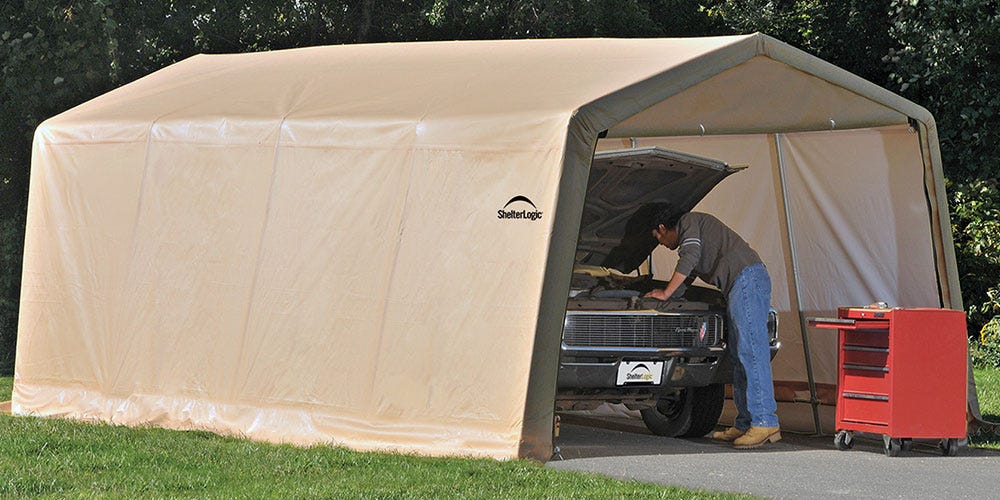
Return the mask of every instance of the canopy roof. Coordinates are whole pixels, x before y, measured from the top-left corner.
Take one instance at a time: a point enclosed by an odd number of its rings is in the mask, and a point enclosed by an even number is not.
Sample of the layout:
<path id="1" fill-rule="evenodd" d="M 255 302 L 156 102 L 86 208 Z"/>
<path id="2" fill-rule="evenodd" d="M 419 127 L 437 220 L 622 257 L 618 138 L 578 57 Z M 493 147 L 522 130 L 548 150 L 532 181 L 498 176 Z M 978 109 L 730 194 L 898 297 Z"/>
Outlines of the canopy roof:
<path id="1" fill-rule="evenodd" d="M 149 133 L 155 139 L 233 144 L 275 143 L 281 123 L 282 143 L 308 145 L 356 144 L 373 135 L 362 132 L 372 126 L 397 128 L 411 146 L 433 147 L 480 142 L 479 130 L 495 130 L 494 147 L 525 146 L 543 139 L 535 134 L 538 121 L 564 120 L 585 106 L 624 120 L 608 124 L 610 136 L 691 135 L 861 128 L 907 123 L 908 116 L 930 124 L 930 115 L 924 109 L 858 77 L 761 34 L 739 36 L 671 39 L 593 39 L 445 42 L 329 46 L 236 55 L 197 55 L 104 95 L 48 121 L 43 129 L 53 142 L 145 140 Z M 698 83 L 699 93 L 676 95 Z M 484 120 L 475 126 L 459 125 L 473 118 Z M 84 137 L 74 125 L 88 124 Z M 615 109 L 601 109 L 613 102 Z"/>

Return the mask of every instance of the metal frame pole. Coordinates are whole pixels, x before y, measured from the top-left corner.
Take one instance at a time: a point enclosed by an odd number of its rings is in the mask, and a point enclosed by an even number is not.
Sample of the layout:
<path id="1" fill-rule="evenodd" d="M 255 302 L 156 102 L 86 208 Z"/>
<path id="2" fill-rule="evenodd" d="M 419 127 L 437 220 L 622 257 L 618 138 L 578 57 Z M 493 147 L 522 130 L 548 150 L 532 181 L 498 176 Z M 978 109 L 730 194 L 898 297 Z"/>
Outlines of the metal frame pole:
<path id="1" fill-rule="evenodd" d="M 786 221 L 787 237 L 789 242 L 790 258 L 792 270 L 792 283 L 796 300 L 796 307 L 799 318 L 801 335 L 809 388 L 815 428 L 818 435 L 822 433 L 818 409 L 820 402 L 817 397 L 816 387 L 813 372 L 806 326 L 807 322 L 802 309 L 802 300 L 799 283 L 799 274 L 792 221 L 790 215 L 787 185 L 785 177 L 785 166 L 782 152 L 781 135 L 776 133 L 774 136 L 782 196 L 784 213 Z"/>

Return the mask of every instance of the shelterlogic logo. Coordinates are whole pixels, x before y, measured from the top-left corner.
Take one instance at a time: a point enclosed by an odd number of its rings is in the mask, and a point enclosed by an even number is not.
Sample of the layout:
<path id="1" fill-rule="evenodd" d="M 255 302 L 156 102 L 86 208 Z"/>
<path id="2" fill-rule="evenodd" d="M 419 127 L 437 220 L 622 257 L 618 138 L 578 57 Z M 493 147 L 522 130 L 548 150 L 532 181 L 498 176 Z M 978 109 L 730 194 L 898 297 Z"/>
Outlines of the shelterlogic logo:
<path id="1" fill-rule="evenodd" d="M 647 365 L 641 363 L 634 366 L 625 376 L 626 382 L 652 382 L 654 377 L 650 369 Z"/>
<path id="2" fill-rule="evenodd" d="M 522 195 L 512 197 L 503 207 L 497 211 L 498 219 L 505 220 L 525 220 L 536 221 L 542 219 L 543 212 L 538 210 L 534 203 L 529 199 Z M 509 209 L 507 208 L 516 203 L 526 203 L 531 206 L 533 210 L 522 209 L 518 210 L 517 207 L 521 205 L 515 205 L 515 208 Z"/>

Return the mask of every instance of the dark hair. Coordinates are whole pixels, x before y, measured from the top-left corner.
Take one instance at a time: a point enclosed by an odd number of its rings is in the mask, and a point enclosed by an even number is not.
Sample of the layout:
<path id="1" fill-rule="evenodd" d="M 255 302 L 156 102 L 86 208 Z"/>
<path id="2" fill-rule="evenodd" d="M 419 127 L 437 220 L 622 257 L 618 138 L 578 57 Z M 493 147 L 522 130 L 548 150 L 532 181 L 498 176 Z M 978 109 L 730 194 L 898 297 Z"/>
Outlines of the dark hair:
<path id="1" fill-rule="evenodd" d="M 653 209 L 649 223 L 649 230 L 655 229 L 661 224 L 668 230 L 675 228 L 679 220 L 685 213 L 675 208 L 671 203 L 658 203 L 653 205 Z"/>
<path id="2" fill-rule="evenodd" d="M 607 267 L 611 267 L 623 272 L 630 272 L 637 268 L 656 247 L 659 242 L 652 236 L 652 230 L 662 223 L 665 225 L 672 220 L 672 228 L 683 213 L 677 210 L 670 203 L 649 203 L 641 206 L 627 219 L 623 235 L 619 244 L 610 250 L 601 265 Z"/>

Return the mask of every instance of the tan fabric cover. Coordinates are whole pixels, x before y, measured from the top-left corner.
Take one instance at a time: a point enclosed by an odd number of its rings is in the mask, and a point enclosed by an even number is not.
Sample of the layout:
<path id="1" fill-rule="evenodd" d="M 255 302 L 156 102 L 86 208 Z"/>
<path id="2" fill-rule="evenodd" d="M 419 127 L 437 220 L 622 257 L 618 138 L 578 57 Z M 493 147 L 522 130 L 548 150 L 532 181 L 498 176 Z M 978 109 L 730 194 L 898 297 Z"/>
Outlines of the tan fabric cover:
<path id="1" fill-rule="evenodd" d="M 613 128 L 612 133 L 619 136 L 656 136 L 661 132 L 664 116 L 670 116 L 670 126 L 684 135 L 701 135 L 703 126 L 706 134 L 757 133 L 838 128 L 843 129 L 867 127 L 874 123 L 906 123 L 906 116 L 893 108 L 875 104 L 870 100 L 849 90 L 763 55 L 759 55 L 737 66 L 722 72 L 698 84 L 698 91 L 677 94 L 624 121 Z M 755 96 L 747 100 L 747 94 Z"/>
<path id="2" fill-rule="evenodd" d="M 829 108 L 850 110 L 842 122 L 865 127 L 899 124 L 914 115 L 933 133 L 933 122 L 925 110 L 763 35 L 698 39 L 457 42 L 336 46 L 244 55 L 196 56 L 63 113 L 37 128 L 34 145 L 12 412 L 221 432 L 278 442 L 323 443 L 440 455 L 525 456 L 546 460 L 551 452 L 551 427 L 559 338 L 590 158 L 599 133 L 638 113 L 643 131 L 655 137 L 690 133 L 690 125 L 640 113 L 683 91 L 684 103 L 714 101 L 718 96 L 700 93 L 697 83 L 733 68 L 757 69 L 766 55 L 798 70 L 784 73 L 818 85 L 813 112 L 760 108 L 735 116 L 726 127 L 754 131 L 762 121 L 779 132 L 814 128 Z M 775 215 L 774 187 L 758 166 L 742 178 L 728 180 L 720 193 L 752 182 L 746 202 Z M 744 210 L 737 229 L 757 233 L 753 243 L 780 241 L 779 222 Z M 496 211 L 516 195 L 528 196 L 544 215 L 539 221 L 498 220 Z M 834 135 L 814 145 L 805 139 L 788 145 L 805 160 L 802 172 L 828 167 L 812 159 L 838 142 Z M 793 347 L 782 354 L 782 376 L 802 378 Z M 752 161 L 768 157 L 767 140 L 753 137 Z M 817 310 L 854 296 L 816 294 Z M 908 266 L 933 265 L 925 254 L 897 255 Z M 779 273 L 785 250 L 774 246 L 765 253 Z M 732 91 L 751 99 L 764 88 L 749 83 Z M 731 144 L 701 153 L 730 159 Z M 791 310 L 784 292 L 776 294 L 784 315 Z M 812 78 L 851 87 L 846 94 Z M 873 156 L 885 155 L 878 144 L 866 143 Z M 940 162 L 930 162 L 925 170 L 937 175 Z M 923 274 L 904 282 L 923 284 Z M 936 155 L 936 141 L 923 144 Z"/>

